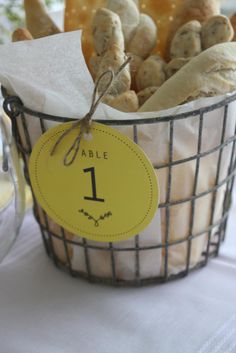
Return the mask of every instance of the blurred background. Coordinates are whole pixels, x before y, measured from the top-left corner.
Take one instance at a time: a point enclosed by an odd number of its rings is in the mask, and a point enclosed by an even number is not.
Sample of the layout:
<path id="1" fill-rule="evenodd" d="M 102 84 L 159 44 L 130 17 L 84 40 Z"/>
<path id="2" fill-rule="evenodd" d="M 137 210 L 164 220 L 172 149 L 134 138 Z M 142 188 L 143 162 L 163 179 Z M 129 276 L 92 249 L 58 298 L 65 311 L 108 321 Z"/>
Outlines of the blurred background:
<path id="1" fill-rule="evenodd" d="M 9 40 L 12 29 L 15 28 L 24 26 L 23 0 L 0 0 L 0 44 L 2 44 Z M 46 6 L 50 12 L 54 12 L 56 13 L 64 8 L 64 0 L 43 0 Z M 225 14 L 229 15 L 236 11 L 236 0 L 219 0 L 222 4 L 222 10 Z"/>
<path id="2" fill-rule="evenodd" d="M 24 17 L 23 4 L 23 0 L 0 0 L 0 45 L 7 41 L 9 41 L 10 35 L 13 29 L 24 26 Z M 64 0 L 45 0 L 44 2 L 46 6 L 50 12 L 55 12 L 59 11 L 64 8 Z"/>

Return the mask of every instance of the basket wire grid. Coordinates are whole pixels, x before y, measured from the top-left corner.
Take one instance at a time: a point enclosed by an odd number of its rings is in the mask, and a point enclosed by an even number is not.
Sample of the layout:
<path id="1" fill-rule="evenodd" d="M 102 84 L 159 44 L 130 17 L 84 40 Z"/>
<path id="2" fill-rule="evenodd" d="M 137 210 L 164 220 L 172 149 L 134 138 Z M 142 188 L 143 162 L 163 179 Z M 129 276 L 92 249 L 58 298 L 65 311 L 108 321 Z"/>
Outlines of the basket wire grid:
<path id="1" fill-rule="evenodd" d="M 169 160 L 168 164 L 154 165 L 154 169 L 168 168 L 168 177 L 166 197 L 165 202 L 160 204 L 159 208 L 165 210 L 166 224 L 164 239 L 161 244 L 150 246 L 140 246 L 139 235 L 134 236 L 134 246 L 124 247 L 116 247 L 113 243 L 96 245 L 90 243 L 84 238 L 80 241 L 75 241 L 66 237 L 65 230 L 60 226 L 60 235 L 50 229 L 48 215 L 41 209 L 44 221 L 40 216 L 39 206 L 34 197 L 34 215 L 39 224 L 45 248 L 48 255 L 57 267 L 66 271 L 73 277 L 81 277 L 95 283 L 109 284 L 119 286 L 139 286 L 157 283 L 162 283 L 186 276 L 190 272 L 206 265 L 209 259 L 218 255 L 220 246 L 225 237 L 228 217 L 230 208 L 236 168 L 235 154 L 236 134 L 236 125 L 234 135 L 226 139 L 225 135 L 229 104 L 236 100 L 236 93 L 220 102 L 208 107 L 182 114 L 160 118 L 118 121 L 106 120 L 101 122 L 112 126 L 132 126 L 134 142 L 138 144 L 138 131 L 139 125 L 167 122 L 169 126 L 169 144 L 168 148 Z M 42 134 L 46 131 L 45 120 L 53 121 L 59 123 L 68 122 L 69 118 L 58 117 L 36 112 L 26 108 L 17 96 L 8 96 L 3 89 L 4 100 L 3 107 L 5 111 L 11 119 L 14 136 L 19 150 L 24 160 L 24 170 L 26 181 L 30 184 L 28 168 L 28 159 L 32 151 L 32 147 L 25 114 L 39 120 Z M 198 120 L 198 133 L 197 154 L 181 160 L 173 160 L 175 121 L 196 116 Z M 196 161 L 194 180 L 194 185 L 191 197 L 175 201 L 171 201 L 172 167 L 179 165 L 191 161 Z M 202 152 L 202 135 L 204 118 L 205 114 L 223 107 L 224 113 L 220 144 L 213 149 Z M 191 206 L 189 233 L 186 238 L 173 241 L 170 241 L 170 207 L 181 204 L 190 202 Z M 140 252 L 154 249 L 164 250 L 164 260 L 163 273 L 158 276 L 147 278 L 141 278 L 140 269 Z M 197 194 L 200 162 L 202 158 L 215 152 L 219 152 L 214 185 L 206 191 Z M 196 199 L 212 194 L 209 226 L 196 234 L 193 234 L 193 228 Z M 110 278 L 94 275 L 91 270 L 89 249 L 106 251 L 110 257 L 111 274 Z M 135 278 L 131 280 L 120 279 L 116 272 L 116 252 L 133 252 L 135 256 Z M 168 267 L 168 251 L 170 247 L 182 243 L 186 243 L 187 249 L 185 268 L 176 274 L 170 274 Z M 192 240 L 207 234 L 207 242 L 206 249 L 202 254 L 202 258 L 194 267 L 190 267 Z M 69 246 L 79 247 L 83 248 L 86 271 L 82 272 L 73 268 L 69 252 Z M 228 175 L 224 180 L 220 180 L 220 171 L 222 160 L 222 154 L 225 147 L 232 145 Z M 225 187 L 223 209 L 221 218 L 214 224 L 214 218 L 217 190 L 224 185 Z M 53 239 L 57 239 L 63 242 L 66 259 L 63 263 L 57 255 L 54 246 Z M 21 120 L 27 148 L 22 145 L 17 119 Z"/>

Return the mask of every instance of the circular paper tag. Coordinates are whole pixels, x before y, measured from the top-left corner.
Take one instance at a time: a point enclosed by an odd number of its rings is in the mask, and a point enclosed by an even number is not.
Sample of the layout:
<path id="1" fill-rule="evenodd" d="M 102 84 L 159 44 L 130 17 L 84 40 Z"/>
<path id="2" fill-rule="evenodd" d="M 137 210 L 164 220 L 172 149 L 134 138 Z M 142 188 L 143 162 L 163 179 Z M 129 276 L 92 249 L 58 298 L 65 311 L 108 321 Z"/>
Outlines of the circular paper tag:
<path id="1" fill-rule="evenodd" d="M 80 236 L 90 239 L 103 242 L 110 242 L 124 240 L 137 234 L 149 225 L 158 207 L 158 185 L 156 175 L 151 163 L 141 149 L 130 139 L 110 127 L 96 123 L 92 123 L 91 132 L 91 138 L 82 138 L 78 154 L 72 165 L 66 167 L 63 163 L 63 159 L 79 132 L 79 127 L 73 130 L 61 141 L 53 156 L 51 152 L 56 142 L 61 135 L 70 128 L 71 123 L 67 123 L 48 130 L 39 140 L 32 151 L 30 162 L 30 179 L 36 197 L 41 206 L 54 221 L 69 231 Z"/>

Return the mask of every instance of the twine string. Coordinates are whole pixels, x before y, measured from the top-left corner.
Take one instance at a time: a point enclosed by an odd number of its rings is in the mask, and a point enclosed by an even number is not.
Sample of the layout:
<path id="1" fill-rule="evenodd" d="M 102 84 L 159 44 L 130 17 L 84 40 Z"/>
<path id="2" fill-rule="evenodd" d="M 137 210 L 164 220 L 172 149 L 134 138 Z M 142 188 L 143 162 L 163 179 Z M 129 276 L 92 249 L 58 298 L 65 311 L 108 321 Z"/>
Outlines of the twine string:
<path id="1" fill-rule="evenodd" d="M 59 137 L 54 146 L 51 152 L 51 156 L 53 156 L 62 140 L 71 132 L 80 126 L 80 131 L 74 140 L 72 144 L 66 153 L 63 160 L 63 164 L 66 166 L 70 166 L 75 160 L 79 151 L 81 139 L 84 134 L 88 134 L 90 131 L 93 116 L 98 107 L 98 106 L 114 82 L 114 81 L 121 72 L 127 66 L 131 59 L 130 56 L 120 67 L 117 72 L 114 73 L 112 70 L 108 70 L 101 74 L 96 83 L 93 93 L 91 106 L 89 112 L 81 119 L 73 123 L 70 128 L 69 128 Z M 110 76 L 108 81 L 104 89 L 100 94 L 96 100 L 98 92 L 99 86 L 103 78 L 108 75 Z"/>

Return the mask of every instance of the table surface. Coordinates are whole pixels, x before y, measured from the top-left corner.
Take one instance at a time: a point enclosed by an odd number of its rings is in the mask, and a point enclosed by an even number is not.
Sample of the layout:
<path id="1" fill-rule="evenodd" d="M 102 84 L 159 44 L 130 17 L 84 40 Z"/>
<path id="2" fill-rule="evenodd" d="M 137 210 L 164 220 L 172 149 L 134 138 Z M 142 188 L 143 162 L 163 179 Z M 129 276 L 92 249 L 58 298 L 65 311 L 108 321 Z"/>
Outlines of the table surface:
<path id="1" fill-rule="evenodd" d="M 91 284 L 85 281 L 72 278 L 55 268 L 44 252 L 38 228 L 30 210 L 26 215 L 20 235 L 13 249 L 0 266 L 0 353 L 147 353 L 236 353 L 236 205 L 234 205 L 229 224 L 227 239 L 217 259 L 211 260 L 207 267 L 191 274 L 187 278 L 163 285 L 140 288 L 115 288 Z"/>

